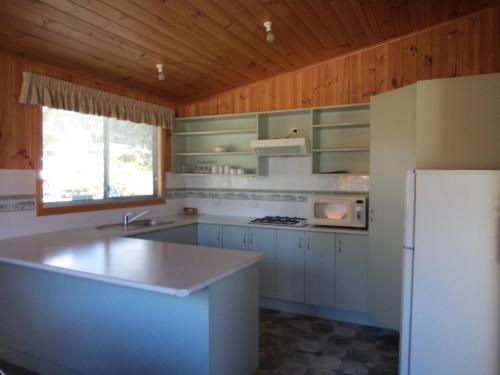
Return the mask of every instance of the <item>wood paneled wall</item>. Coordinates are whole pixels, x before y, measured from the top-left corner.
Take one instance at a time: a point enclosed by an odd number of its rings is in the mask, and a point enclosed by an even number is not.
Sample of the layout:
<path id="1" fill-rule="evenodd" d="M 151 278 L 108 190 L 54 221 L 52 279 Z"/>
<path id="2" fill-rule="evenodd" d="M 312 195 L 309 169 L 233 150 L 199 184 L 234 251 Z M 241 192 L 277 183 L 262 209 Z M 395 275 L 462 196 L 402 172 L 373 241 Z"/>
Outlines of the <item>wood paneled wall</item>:
<path id="1" fill-rule="evenodd" d="M 31 63 L 8 55 L 0 55 L 0 169 L 34 169 L 34 155 L 36 142 L 34 129 L 41 124 L 41 107 L 19 104 L 19 93 L 22 81 L 22 71 L 28 71 L 49 76 L 125 96 L 166 106 L 175 107 L 172 103 L 147 93 L 132 91 L 127 88 L 105 83 L 86 76 L 56 69 L 45 65 Z"/>
<path id="2" fill-rule="evenodd" d="M 362 50 L 290 73 L 280 75 L 216 95 L 181 107 L 178 111 L 179 116 L 194 116 L 277 110 L 306 107 L 327 106 L 354 103 L 369 102 L 370 96 L 422 80 L 496 72 L 500 71 L 499 50 L 500 44 L 497 6 L 423 31 L 415 34 Z"/>

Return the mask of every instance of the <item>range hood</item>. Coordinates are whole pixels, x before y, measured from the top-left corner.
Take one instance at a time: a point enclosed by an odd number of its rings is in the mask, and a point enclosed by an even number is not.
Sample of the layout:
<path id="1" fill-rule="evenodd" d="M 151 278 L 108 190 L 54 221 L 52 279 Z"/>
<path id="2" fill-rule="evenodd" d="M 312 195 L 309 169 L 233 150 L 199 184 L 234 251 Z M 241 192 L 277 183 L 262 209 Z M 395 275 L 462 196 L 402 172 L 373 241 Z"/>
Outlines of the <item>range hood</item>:
<path id="1" fill-rule="evenodd" d="M 304 156 L 309 154 L 309 144 L 307 138 L 283 138 L 281 139 L 276 139 L 254 140 L 250 141 L 250 146 L 254 154 L 262 156 Z"/>

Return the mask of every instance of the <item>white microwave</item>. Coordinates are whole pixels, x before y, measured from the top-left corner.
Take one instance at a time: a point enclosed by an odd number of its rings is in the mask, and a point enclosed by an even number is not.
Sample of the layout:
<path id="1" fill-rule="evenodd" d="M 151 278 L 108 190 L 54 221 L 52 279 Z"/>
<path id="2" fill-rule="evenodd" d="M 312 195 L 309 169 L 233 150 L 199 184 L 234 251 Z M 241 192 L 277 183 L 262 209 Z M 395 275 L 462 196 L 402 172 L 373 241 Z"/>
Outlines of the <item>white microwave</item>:
<path id="1" fill-rule="evenodd" d="M 368 197 L 360 195 L 309 195 L 308 224 L 317 225 L 341 227 L 366 228 L 367 224 Z"/>

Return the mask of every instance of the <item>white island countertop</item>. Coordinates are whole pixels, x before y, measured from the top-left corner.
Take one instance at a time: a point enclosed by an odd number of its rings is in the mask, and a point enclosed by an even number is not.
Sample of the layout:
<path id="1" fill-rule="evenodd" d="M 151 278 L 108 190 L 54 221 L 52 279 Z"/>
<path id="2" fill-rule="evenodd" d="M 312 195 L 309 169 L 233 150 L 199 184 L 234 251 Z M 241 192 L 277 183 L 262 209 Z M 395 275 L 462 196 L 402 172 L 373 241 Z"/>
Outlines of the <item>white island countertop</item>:
<path id="1" fill-rule="evenodd" d="M 62 273 L 137 288 L 183 297 L 187 296 L 260 261 L 264 257 L 260 253 L 210 248 L 199 246 L 151 241 L 131 238 L 116 237 L 116 233 L 87 229 L 82 229 L 27 236 L 0 240 L 0 261 L 4 262 Z"/>

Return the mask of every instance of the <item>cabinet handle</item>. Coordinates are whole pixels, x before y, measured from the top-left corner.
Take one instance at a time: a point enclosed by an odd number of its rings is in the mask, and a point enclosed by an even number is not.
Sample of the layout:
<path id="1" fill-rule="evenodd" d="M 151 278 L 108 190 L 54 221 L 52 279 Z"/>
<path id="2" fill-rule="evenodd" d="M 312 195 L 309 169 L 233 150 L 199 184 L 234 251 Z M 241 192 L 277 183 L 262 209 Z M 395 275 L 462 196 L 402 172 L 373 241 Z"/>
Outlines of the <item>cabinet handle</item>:
<path id="1" fill-rule="evenodd" d="M 217 233 L 217 242 L 220 243 L 221 241 L 221 233 L 219 230 Z"/>
<path id="2" fill-rule="evenodd" d="M 253 245 L 253 233 L 250 233 L 249 237 L 249 241 L 250 245 Z"/>
<path id="3" fill-rule="evenodd" d="M 374 222 L 374 211 L 375 210 L 371 209 L 369 211 L 369 222 L 372 223 Z"/>
<path id="4" fill-rule="evenodd" d="M 308 238 L 307 241 L 307 249 L 310 250 L 311 249 L 310 244 L 310 238 Z"/>
<path id="5" fill-rule="evenodd" d="M 342 251 L 342 244 L 341 240 L 338 240 L 337 246 L 338 248 L 338 252 L 341 253 Z"/>
<path id="6" fill-rule="evenodd" d="M 302 236 L 299 240 L 299 249 L 302 249 L 303 245 L 303 240 Z"/>
<path id="7" fill-rule="evenodd" d="M 247 242 L 247 233 L 244 233 L 243 236 L 243 243 L 246 244 Z"/>

